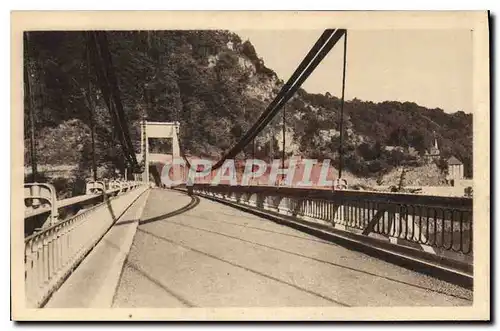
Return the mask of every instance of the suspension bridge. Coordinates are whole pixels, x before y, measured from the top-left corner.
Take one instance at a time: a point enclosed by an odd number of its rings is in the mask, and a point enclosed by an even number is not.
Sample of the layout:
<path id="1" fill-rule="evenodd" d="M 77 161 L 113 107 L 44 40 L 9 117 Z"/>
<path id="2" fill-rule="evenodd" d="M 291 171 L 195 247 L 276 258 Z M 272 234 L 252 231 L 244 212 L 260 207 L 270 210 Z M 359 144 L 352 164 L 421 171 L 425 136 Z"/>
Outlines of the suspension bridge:
<path id="1" fill-rule="evenodd" d="M 206 171 L 194 157 L 185 155 L 179 138 L 180 124 L 176 122 L 156 122 L 150 118 L 141 122 L 141 151 L 134 150 L 120 98 L 104 32 L 88 32 L 89 58 L 93 63 L 126 160 L 127 170 L 121 180 L 94 177 L 87 185 L 85 194 L 58 201 L 53 185 L 34 182 L 25 184 L 25 294 L 27 306 L 38 308 L 211 307 L 380 306 L 468 306 L 472 304 L 473 267 L 472 232 L 472 199 L 349 190 L 344 187 L 336 188 L 299 187 L 274 182 L 270 184 L 251 182 L 235 185 L 225 181 L 213 186 L 214 174 L 251 144 L 273 118 L 284 112 L 286 104 L 328 53 L 340 40 L 344 41 L 342 108 L 344 96 L 347 31 L 343 29 L 328 29 L 322 34 L 292 75 L 255 123 L 226 154 Z M 149 153 L 150 138 L 167 138 L 172 140 L 172 152 L 167 154 Z M 36 180 L 36 164 L 32 172 Z M 342 178 L 340 166 L 338 178 Z"/>

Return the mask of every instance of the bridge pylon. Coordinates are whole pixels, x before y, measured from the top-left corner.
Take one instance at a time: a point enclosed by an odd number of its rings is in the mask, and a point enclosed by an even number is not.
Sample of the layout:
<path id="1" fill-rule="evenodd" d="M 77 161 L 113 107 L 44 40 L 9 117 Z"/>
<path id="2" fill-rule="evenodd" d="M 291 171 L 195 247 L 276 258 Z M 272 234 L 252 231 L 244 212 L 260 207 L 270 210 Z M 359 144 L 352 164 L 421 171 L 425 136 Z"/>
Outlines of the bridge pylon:
<path id="1" fill-rule="evenodd" d="M 170 160 L 172 170 L 173 168 L 171 181 L 176 181 L 182 179 L 181 167 L 178 163 L 173 161 L 181 158 L 178 134 L 179 134 L 180 122 L 154 122 L 143 120 L 141 123 L 141 154 L 144 165 L 144 171 L 142 175 L 142 180 L 145 182 L 149 182 L 150 175 L 149 164 L 153 161 L 149 149 L 149 138 L 168 138 L 172 139 L 172 156 Z M 165 157 L 163 160 L 156 160 L 159 161 L 169 162 L 168 158 Z"/>

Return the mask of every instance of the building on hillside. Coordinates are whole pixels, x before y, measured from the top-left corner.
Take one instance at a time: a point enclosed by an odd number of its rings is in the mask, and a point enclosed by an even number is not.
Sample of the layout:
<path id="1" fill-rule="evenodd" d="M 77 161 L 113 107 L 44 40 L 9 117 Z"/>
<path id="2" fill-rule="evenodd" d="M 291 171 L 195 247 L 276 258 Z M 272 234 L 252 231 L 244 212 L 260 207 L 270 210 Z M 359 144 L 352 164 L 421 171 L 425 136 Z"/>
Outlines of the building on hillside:
<path id="1" fill-rule="evenodd" d="M 417 151 L 414 147 L 409 146 L 408 149 L 408 154 L 412 156 L 416 157 L 420 156 L 419 155 L 418 149 Z"/>
<path id="2" fill-rule="evenodd" d="M 234 50 L 234 43 L 232 41 L 228 41 L 226 45 L 229 50 Z"/>
<path id="3" fill-rule="evenodd" d="M 385 150 L 390 152 L 391 151 L 397 151 L 404 152 L 404 148 L 400 146 L 384 146 Z"/>
<path id="4" fill-rule="evenodd" d="M 452 156 L 447 160 L 448 172 L 448 180 L 460 180 L 464 178 L 464 168 L 463 163 L 454 156 Z"/>
<path id="5" fill-rule="evenodd" d="M 433 145 L 429 150 L 425 151 L 425 156 L 424 156 L 427 162 L 430 163 L 435 160 L 439 160 L 440 156 L 441 156 L 437 140 L 436 136 L 434 139 L 434 143 Z"/>

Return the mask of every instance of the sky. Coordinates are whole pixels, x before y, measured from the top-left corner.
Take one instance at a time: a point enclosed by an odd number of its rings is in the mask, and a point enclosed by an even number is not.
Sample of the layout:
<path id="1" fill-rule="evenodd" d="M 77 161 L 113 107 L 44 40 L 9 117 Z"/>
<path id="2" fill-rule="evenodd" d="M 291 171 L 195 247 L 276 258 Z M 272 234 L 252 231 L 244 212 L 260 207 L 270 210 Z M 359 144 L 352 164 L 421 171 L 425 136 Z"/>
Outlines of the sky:
<path id="1" fill-rule="evenodd" d="M 349 30 L 347 44 L 347 61 L 345 95 L 346 101 L 356 98 L 366 101 L 379 102 L 389 100 L 414 102 L 429 108 L 440 108 L 449 113 L 461 110 L 467 113 L 472 113 L 472 33 L 468 30 L 454 29 L 456 30 Z M 248 39 L 254 46 L 259 57 L 263 58 L 265 65 L 276 72 L 280 78 L 286 82 L 323 31 L 315 30 L 242 30 L 235 31 L 244 41 Z M 341 39 L 301 87 L 311 93 L 323 93 L 328 92 L 340 98 L 342 81 L 343 39 Z"/>

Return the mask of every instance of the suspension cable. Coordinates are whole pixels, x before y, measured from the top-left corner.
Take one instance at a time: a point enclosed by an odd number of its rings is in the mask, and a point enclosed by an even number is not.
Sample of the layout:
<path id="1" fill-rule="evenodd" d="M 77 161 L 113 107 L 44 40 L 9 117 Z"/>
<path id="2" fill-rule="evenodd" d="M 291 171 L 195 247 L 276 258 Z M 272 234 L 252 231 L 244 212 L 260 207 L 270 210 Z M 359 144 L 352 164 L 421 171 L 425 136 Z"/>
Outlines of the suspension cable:
<path id="1" fill-rule="evenodd" d="M 123 137 L 122 135 L 121 128 L 118 124 L 117 115 L 114 111 L 109 89 L 109 83 L 106 76 L 105 70 L 103 67 L 102 58 L 100 54 L 98 44 L 95 36 L 93 32 L 87 32 L 88 42 L 88 47 L 91 54 L 94 65 L 96 72 L 97 80 L 100 86 L 99 86 L 103 94 L 103 98 L 107 106 L 111 116 L 113 124 L 115 122 L 115 129 L 118 133 L 122 149 L 125 157 L 128 158 L 127 148 L 123 141 Z"/>
<path id="2" fill-rule="evenodd" d="M 338 176 L 340 180 L 342 174 L 342 170 L 343 144 L 343 121 L 344 103 L 345 89 L 346 71 L 346 67 L 347 37 L 347 32 L 346 30 L 344 37 L 343 61 L 343 67 L 342 90 L 341 98 L 340 117 L 340 132 L 339 155 L 339 165 Z"/>
<path id="3" fill-rule="evenodd" d="M 113 69 L 111 57 L 107 44 L 107 39 L 104 32 L 88 32 L 87 36 L 89 42 L 89 46 L 94 58 L 94 63 L 99 81 L 101 82 L 100 86 L 102 91 L 113 121 L 117 130 L 124 156 L 130 165 L 137 167 L 138 165 L 128 129 L 127 123 L 119 95 L 119 91 L 117 87 L 117 81 Z"/>
<path id="4" fill-rule="evenodd" d="M 234 145 L 232 149 L 220 160 L 211 169 L 217 169 L 224 163 L 226 159 L 234 158 L 253 138 L 260 133 L 263 129 L 279 111 L 283 106 L 294 94 L 329 52 L 346 32 L 343 28 L 336 30 L 326 30 L 319 39 L 289 80 L 283 87 L 277 97 L 271 103 L 257 121 L 238 143 Z M 303 69 L 300 73 L 298 69 Z"/>
<path id="5" fill-rule="evenodd" d="M 117 113 L 118 125 L 119 125 L 123 135 L 125 143 L 128 149 L 129 157 L 132 162 L 131 166 L 136 166 L 137 162 L 132 143 L 125 114 L 123 108 L 119 94 L 118 83 L 114 70 L 112 62 L 111 54 L 108 48 L 108 44 L 107 37 L 105 32 L 99 32 L 99 45 L 102 51 L 101 54 L 103 57 L 105 67 L 108 79 L 108 83 L 110 83 L 111 89 L 111 95 L 113 98 L 115 107 L 114 107 Z"/>
<path id="6" fill-rule="evenodd" d="M 282 114 L 283 115 L 282 122 L 283 120 L 282 127 L 282 133 L 283 137 L 282 144 L 282 169 L 286 168 L 285 167 L 285 155 L 286 157 L 285 148 L 285 142 L 286 124 L 285 122 L 286 118 L 286 108 L 284 104 Z"/>
<path id="7" fill-rule="evenodd" d="M 90 51 L 88 47 L 85 52 L 86 58 L 87 74 L 88 92 L 85 96 L 85 100 L 87 101 L 88 105 L 89 117 L 89 121 L 91 132 L 91 138 L 92 160 L 92 166 L 93 180 L 97 182 L 97 168 L 95 146 L 95 136 L 96 134 L 95 129 L 95 125 L 94 104 L 91 93 L 92 93 L 91 73 L 90 60 Z"/>
<path id="8" fill-rule="evenodd" d="M 36 183 L 37 179 L 37 163 L 36 146 L 35 123 L 35 113 L 34 115 L 35 107 L 35 102 L 33 96 L 31 74 L 31 58 L 29 52 L 30 47 L 29 42 L 29 32 L 25 31 L 23 35 L 24 49 L 24 68 L 23 73 L 25 96 L 25 107 L 28 108 L 28 114 L 30 125 L 30 159 L 32 171 L 32 177 L 31 181 Z"/>
<path id="9" fill-rule="evenodd" d="M 250 134 L 255 133 L 255 136 L 263 130 L 263 129 L 279 110 L 280 104 L 282 104 L 283 99 L 286 98 L 290 91 L 295 91 L 294 87 L 303 75 L 309 71 L 312 72 L 310 67 L 314 60 L 325 45 L 332 36 L 335 30 L 326 30 L 321 36 L 294 72 L 288 81 L 283 86 L 275 99 L 270 104 L 248 132 L 245 135 L 242 139 L 243 141 Z"/>
<path id="10" fill-rule="evenodd" d="M 271 112 L 267 114 L 267 117 L 258 125 L 258 129 L 261 130 L 269 123 L 280 110 L 284 105 L 295 93 L 328 53 L 342 36 L 345 30 L 337 30 L 323 47 L 320 52 L 316 54 L 315 58 L 310 62 L 308 66 L 302 74 L 298 77 L 296 79 L 292 86 L 285 94 Z"/>

